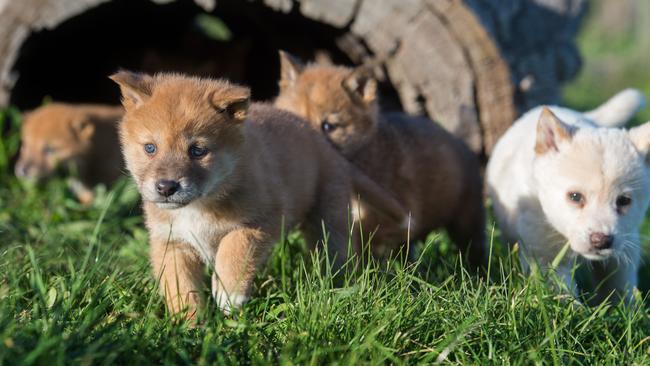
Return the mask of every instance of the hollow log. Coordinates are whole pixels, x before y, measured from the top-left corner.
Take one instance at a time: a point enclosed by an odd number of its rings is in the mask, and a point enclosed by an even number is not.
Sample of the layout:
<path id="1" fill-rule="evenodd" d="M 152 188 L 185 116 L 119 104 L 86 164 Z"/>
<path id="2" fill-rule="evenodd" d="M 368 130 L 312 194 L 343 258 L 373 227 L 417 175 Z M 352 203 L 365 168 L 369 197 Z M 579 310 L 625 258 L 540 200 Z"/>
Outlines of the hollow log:
<path id="1" fill-rule="evenodd" d="M 583 0 L 512 0 L 507 2 L 495 0 L 264 0 L 242 2 L 235 0 L 176 1 L 232 22 L 237 44 L 225 43 L 219 57 L 200 55 L 148 53 L 140 58 L 140 64 L 124 59 L 102 57 L 105 69 L 143 65 L 142 60 L 165 59 L 158 68 L 173 69 L 169 61 L 186 56 L 185 64 L 200 64 L 204 58 L 250 57 L 247 62 L 236 60 L 235 65 L 216 62 L 205 65 L 210 75 L 210 67 L 228 69 L 222 74 L 251 84 L 255 96 L 270 98 L 276 89 L 273 78 L 277 78 L 277 62 L 259 48 L 291 48 L 295 40 L 302 37 L 304 48 L 341 54 L 339 59 L 355 65 L 377 56 L 384 58 L 384 68 L 377 71 L 380 78 L 385 71 L 387 90 L 393 91 L 395 103 L 409 114 L 425 114 L 465 141 L 478 154 L 487 157 L 497 139 L 521 112 L 535 105 L 559 102 L 560 86 L 576 74 L 581 64 L 574 39 L 587 3 Z M 115 4 L 115 12 L 99 13 L 111 18 L 103 32 L 119 31 L 128 17 L 130 4 L 146 7 L 147 0 L 0 0 L 0 106 L 11 102 L 22 108 L 47 95 L 55 99 L 90 102 L 99 100 L 83 100 L 82 96 L 90 96 L 96 84 L 83 84 L 84 79 L 98 78 L 106 75 L 70 75 L 80 80 L 71 82 L 70 87 L 87 88 L 88 93 L 63 93 L 44 81 L 38 66 L 47 69 L 49 61 L 41 46 L 28 40 L 41 34 L 55 32 L 74 19 L 80 19 L 94 10 Z M 168 0 L 153 1 L 160 7 L 170 6 Z M 30 57 L 43 63 L 28 68 Z M 76 31 L 80 38 L 87 30 L 78 26 Z M 93 63 L 93 55 L 88 53 L 86 62 Z M 87 33 L 97 32 L 89 23 Z M 263 65 L 260 61 L 261 56 L 268 59 Z M 149 44 L 142 44 L 141 49 L 148 49 Z M 244 37 L 237 38 L 242 33 L 250 32 Z"/>

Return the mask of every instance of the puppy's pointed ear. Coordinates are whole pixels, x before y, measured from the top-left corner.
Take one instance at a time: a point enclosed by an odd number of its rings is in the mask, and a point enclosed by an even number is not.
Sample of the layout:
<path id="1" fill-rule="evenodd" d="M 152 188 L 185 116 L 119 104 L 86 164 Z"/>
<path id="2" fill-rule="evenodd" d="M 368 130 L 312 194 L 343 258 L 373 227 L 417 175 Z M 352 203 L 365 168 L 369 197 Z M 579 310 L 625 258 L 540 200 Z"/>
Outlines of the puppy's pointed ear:
<path id="1" fill-rule="evenodd" d="M 377 90 L 377 83 L 374 78 L 364 75 L 367 72 L 355 71 L 342 80 L 342 86 L 352 99 L 368 106 L 376 100 Z"/>
<path id="2" fill-rule="evenodd" d="M 90 119 L 83 119 L 72 122 L 72 127 L 75 133 L 79 138 L 81 140 L 90 140 L 95 132 L 95 126 Z"/>
<path id="3" fill-rule="evenodd" d="M 571 140 L 575 132 L 575 128 L 562 122 L 548 107 L 543 107 L 540 117 L 537 124 L 535 152 L 539 155 L 554 151 L 559 151 L 558 146 L 563 142 L 567 142 Z"/>
<path id="4" fill-rule="evenodd" d="M 304 67 L 300 60 L 295 57 L 287 52 L 279 49 L 280 62 L 281 66 L 281 77 L 279 83 L 280 91 L 290 87 L 294 86 L 298 78 L 303 71 Z"/>
<path id="5" fill-rule="evenodd" d="M 128 109 L 140 107 L 145 102 L 149 99 L 152 93 L 154 84 L 154 79 L 149 75 L 141 73 L 137 73 L 125 70 L 122 70 L 108 77 L 120 86 L 122 97 L 122 102 L 125 108 Z"/>
<path id="6" fill-rule="evenodd" d="M 645 163 L 650 166 L 650 122 L 647 122 L 639 126 L 633 128 L 628 131 L 628 135 L 638 151 L 644 155 Z"/>
<path id="7" fill-rule="evenodd" d="M 227 88 L 216 90 L 210 96 L 210 104 L 220 113 L 227 113 L 228 117 L 236 122 L 243 122 L 247 118 L 249 105 L 250 105 L 250 89 L 245 87 L 237 86 L 232 86 Z"/>

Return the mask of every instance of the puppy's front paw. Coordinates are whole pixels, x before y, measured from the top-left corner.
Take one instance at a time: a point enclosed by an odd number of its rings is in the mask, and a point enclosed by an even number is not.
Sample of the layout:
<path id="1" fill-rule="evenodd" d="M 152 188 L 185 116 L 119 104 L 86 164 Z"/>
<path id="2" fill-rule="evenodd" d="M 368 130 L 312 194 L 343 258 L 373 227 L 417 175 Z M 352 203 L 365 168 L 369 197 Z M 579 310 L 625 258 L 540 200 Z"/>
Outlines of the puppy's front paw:
<path id="1" fill-rule="evenodd" d="M 244 295 L 235 293 L 231 294 L 227 294 L 223 291 L 219 291 L 212 294 L 220 310 L 226 315 L 231 315 L 232 311 L 241 307 L 248 299 L 248 297 Z"/>
<path id="2" fill-rule="evenodd" d="M 94 198 L 94 194 L 93 190 L 87 187 L 79 181 L 75 179 L 68 180 L 69 187 L 73 193 L 77 198 L 82 205 L 89 206 L 93 202 Z"/>

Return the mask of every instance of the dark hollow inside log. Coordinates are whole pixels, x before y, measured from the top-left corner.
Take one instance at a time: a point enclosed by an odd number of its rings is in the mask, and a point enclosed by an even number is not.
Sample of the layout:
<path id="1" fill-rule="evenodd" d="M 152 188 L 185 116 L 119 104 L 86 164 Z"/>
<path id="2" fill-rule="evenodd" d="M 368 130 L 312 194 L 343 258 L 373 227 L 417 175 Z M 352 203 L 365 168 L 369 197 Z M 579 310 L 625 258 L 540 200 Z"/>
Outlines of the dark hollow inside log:
<path id="1" fill-rule="evenodd" d="M 206 13 L 189 0 L 183 0 L 161 5 L 145 0 L 117 0 L 100 5 L 70 19 L 53 29 L 33 32 L 23 44 L 13 70 L 18 76 L 9 101 L 21 109 L 30 109 L 38 106 L 48 97 L 56 101 L 79 102 L 118 103 L 118 89 L 106 76 L 120 68 L 139 70 L 147 72 L 171 71 L 203 76 L 222 77 L 251 86 L 255 100 L 267 100 L 276 96 L 279 73 L 278 49 L 285 49 L 306 60 L 312 59 L 317 52 L 325 52 L 336 63 L 352 65 L 351 61 L 337 46 L 337 41 L 348 29 L 337 29 L 309 19 L 294 11 L 288 14 L 276 12 L 261 4 L 241 1 L 219 1 L 213 15 L 224 21 L 233 34 L 228 41 L 212 39 L 197 24 L 198 17 Z M 389 83 L 382 83 L 381 93 L 383 104 L 392 108 L 400 108 L 396 92 Z"/>

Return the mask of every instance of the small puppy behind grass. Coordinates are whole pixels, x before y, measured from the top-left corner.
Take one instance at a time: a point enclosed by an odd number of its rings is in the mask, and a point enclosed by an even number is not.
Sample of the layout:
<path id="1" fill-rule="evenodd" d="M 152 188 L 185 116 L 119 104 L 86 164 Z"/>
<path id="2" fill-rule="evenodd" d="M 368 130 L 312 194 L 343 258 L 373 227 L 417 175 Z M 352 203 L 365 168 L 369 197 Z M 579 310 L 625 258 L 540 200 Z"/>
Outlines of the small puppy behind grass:
<path id="1" fill-rule="evenodd" d="M 213 267 L 212 293 L 220 308 L 227 312 L 243 303 L 250 295 L 255 274 L 266 261 L 272 245 L 280 239 L 281 231 L 302 223 L 308 244 L 326 240 L 337 267 L 345 262 L 348 246 L 347 207 L 353 184 L 363 192 L 384 193 L 371 180 L 351 171 L 351 166 L 297 116 L 262 104 L 250 104 L 250 89 L 219 80 L 201 79 L 172 74 L 146 75 L 123 71 L 110 77 L 121 87 L 126 114 L 119 127 L 125 160 L 142 196 L 150 238 L 152 266 L 170 310 L 176 313 L 189 306 L 189 318 L 202 302 L 200 291 L 204 266 Z M 404 210 L 393 198 L 386 207 L 397 207 L 399 221 L 405 218 Z M 329 237 L 323 238 L 323 229 Z"/>
<path id="2" fill-rule="evenodd" d="M 433 230 L 444 227 L 474 268 L 484 264 L 487 259 L 485 245 L 485 222 L 481 179 L 478 159 L 461 141 L 428 119 L 411 117 L 400 113 L 379 113 L 375 80 L 364 75 L 362 71 L 321 63 L 304 66 L 289 54 L 280 51 L 281 67 L 280 93 L 275 102 L 277 107 L 291 111 L 307 119 L 315 130 L 319 131 L 352 163 L 380 185 L 395 195 L 413 217 L 409 233 L 401 226 L 367 210 L 366 202 L 352 204 L 352 208 L 360 207 L 361 226 L 368 230 L 377 230 L 371 242 L 372 252 L 381 258 L 406 242 L 409 234 L 413 239 L 422 239 Z"/>
<path id="3" fill-rule="evenodd" d="M 80 202 L 88 205 L 93 199 L 93 187 L 98 184 L 110 184 L 122 176 L 123 163 L 117 130 L 117 122 L 125 112 L 121 106 L 116 106 L 51 103 L 26 114 L 21 131 L 21 150 L 15 168 L 16 177 L 27 180 L 39 181 L 50 177 L 62 169 L 70 178 L 70 185 L 73 192 Z"/>
<path id="4" fill-rule="evenodd" d="M 587 260 L 594 282 L 598 287 L 593 302 L 602 302 L 609 294 L 629 300 L 636 284 L 640 257 L 639 227 L 650 202 L 650 174 L 648 153 L 650 146 L 650 123 L 628 130 L 602 127 L 622 125 L 646 102 L 643 96 L 635 90 L 627 90 L 620 93 L 596 110 L 584 114 L 561 107 L 538 107 L 525 114 L 509 129 L 496 145 L 487 168 L 487 183 L 496 218 L 505 240 L 510 243 L 520 242 L 522 264 L 527 271 L 534 261 L 543 271 L 552 268 L 555 260 L 568 242 L 569 249 L 555 269 L 570 291 L 577 292 L 571 271 L 575 259 Z"/>

